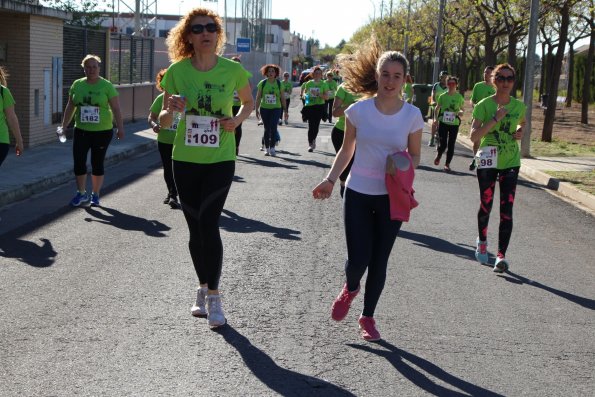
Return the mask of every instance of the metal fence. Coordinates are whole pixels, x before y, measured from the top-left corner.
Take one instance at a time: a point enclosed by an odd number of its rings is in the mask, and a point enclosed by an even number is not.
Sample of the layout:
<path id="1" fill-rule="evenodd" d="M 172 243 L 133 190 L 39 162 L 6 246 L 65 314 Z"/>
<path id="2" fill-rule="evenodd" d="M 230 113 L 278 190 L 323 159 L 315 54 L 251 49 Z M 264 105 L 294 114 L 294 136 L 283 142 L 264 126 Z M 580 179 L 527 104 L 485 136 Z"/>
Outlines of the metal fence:
<path id="1" fill-rule="evenodd" d="M 152 38 L 140 37 L 116 33 L 112 33 L 110 39 L 111 39 L 110 50 L 110 79 L 112 83 L 117 85 L 126 84 L 149 82 L 153 80 L 154 76 L 153 66 L 154 62 L 154 42 Z"/>

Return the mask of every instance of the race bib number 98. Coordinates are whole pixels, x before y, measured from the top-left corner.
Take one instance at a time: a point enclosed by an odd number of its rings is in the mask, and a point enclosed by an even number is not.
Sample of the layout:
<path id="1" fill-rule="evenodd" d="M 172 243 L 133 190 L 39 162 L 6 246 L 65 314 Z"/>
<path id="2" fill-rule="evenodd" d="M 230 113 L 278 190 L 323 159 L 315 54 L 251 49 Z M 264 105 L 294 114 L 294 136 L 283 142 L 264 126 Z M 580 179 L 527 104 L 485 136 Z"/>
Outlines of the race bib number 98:
<path id="1" fill-rule="evenodd" d="M 80 119 L 81 123 L 92 123 L 96 124 L 100 122 L 100 118 L 99 107 L 95 106 L 81 106 L 80 109 Z"/>
<path id="2" fill-rule="evenodd" d="M 220 147 L 220 121 L 216 118 L 208 116 L 204 116 L 186 115 L 186 137 L 185 142 L 186 146 L 199 147 Z"/>
<path id="3" fill-rule="evenodd" d="M 497 166 L 498 152 L 497 147 L 491 146 L 486 146 L 479 149 L 476 156 L 477 160 L 477 169 L 483 169 L 496 168 Z"/>

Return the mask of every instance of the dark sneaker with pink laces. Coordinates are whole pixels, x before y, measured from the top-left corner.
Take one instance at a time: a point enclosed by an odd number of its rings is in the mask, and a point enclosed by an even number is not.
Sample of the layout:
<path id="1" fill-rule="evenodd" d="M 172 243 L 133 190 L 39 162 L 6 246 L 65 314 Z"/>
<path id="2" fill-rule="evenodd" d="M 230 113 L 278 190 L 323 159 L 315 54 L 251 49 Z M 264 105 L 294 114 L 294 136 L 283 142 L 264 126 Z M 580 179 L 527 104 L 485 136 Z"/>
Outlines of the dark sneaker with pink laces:
<path id="1" fill-rule="evenodd" d="M 362 338 L 367 341 L 377 341 L 381 339 L 380 334 L 376 328 L 375 324 L 375 320 L 371 317 L 364 316 L 360 316 L 359 320 L 358 320 Z"/>
<path id="2" fill-rule="evenodd" d="M 340 293 L 335 300 L 332 305 L 331 310 L 331 315 L 332 319 L 336 321 L 340 321 L 344 319 L 348 313 L 351 303 L 360 291 L 359 285 L 356 291 L 350 292 L 348 291 L 347 284 L 345 283 Z"/>

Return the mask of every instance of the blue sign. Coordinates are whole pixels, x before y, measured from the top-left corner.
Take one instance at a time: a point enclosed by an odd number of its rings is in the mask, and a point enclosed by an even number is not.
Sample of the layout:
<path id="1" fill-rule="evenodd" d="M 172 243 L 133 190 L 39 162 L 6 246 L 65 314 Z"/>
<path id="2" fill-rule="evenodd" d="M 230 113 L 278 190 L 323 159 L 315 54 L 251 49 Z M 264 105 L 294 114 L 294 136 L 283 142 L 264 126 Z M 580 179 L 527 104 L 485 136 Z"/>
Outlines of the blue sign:
<path id="1" fill-rule="evenodd" d="M 237 37 L 236 40 L 237 52 L 245 52 L 249 53 L 251 50 L 251 39 L 249 38 L 241 38 Z"/>

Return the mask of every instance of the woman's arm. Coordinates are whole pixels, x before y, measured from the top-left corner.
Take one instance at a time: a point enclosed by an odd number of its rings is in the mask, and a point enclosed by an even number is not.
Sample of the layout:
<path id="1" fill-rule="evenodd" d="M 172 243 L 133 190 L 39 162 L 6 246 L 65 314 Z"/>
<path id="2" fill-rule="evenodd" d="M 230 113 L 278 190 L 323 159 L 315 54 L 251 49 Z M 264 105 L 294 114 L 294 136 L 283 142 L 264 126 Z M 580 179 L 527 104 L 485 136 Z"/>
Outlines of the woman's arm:
<path id="1" fill-rule="evenodd" d="M 8 126 L 15 139 L 15 149 L 18 156 L 23 152 L 24 147 L 19 124 L 13 105 L 4 109 L 5 114 Z"/>
<path id="2" fill-rule="evenodd" d="M 260 119 L 260 105 L 262 97 L 262 92 L 260 86 L 257 86 L 257 91 L 256 98 L 254 102 L 255 111 L 257 119 L 261 120 Z"/>
<path id="3" fill-rule="evenodd" d="M 62 124 L 61 125 L 64 130 L 66 130 L 71 121 L 73 116 L 75 112 L 75 106 L 71 95 L 69 97 L 63 116 Z"/>
<path id="4" fill-rule="evenodd" d="M 333 104 L 332 112 L 332 116 L 336 117 L 340 117 L 344 115 L 344 110 L 348 107 L 343 107 L 343 101 L 340 97 L 335 97 Z"/>
<path id="5" fill-rule="evenodd" d="M 169 128 L 173 123 L 173 111 L 184 111 L 184 100 L 180 97 L 172 97 L 172 95 L 164 90 L 164 93 L 162 109 L 158 116 L 159 124 L 162 128 Z"/>
<path id="6" fill-rule="evenodd" d="M 471 131 L 470 138 L 473 143 L 479 143 L 484 136 L 488 134 L 491 129 L 496 126 L 496 125 L 508 112 L 506 108 L 499 106 L 496 114 L 491 119 L 486 122 L 476 119 L 473 120 Z"/>
<path id="7" fill-rule="evenodd" d="M 414 132 L 408 135 L 408 146 L 407 150 L 412 159 L 413 164 L 414 168 L 418 168 L 420 161 L 421 148 L 422 134 L 422 129 Z"/>
<path id="8" fill-rule="evenodd" d="M 117 139 L 123 139 L 125 134 L 123 121 L 120 107 L 119 102 L 119 96 L 115 96 L 109 99 L 109 104 L 111 108 L 116 122 L 117 130 Z"/>
<path id="9" fill-rule="evenodd" d="M 148 118 L 148 122 L 151 128 L 155 133 L 159 133 L 160 129 L 160 126 L 158 120 L 159 114 L 155 113 L 151 111 L 149 114 Z"/>

